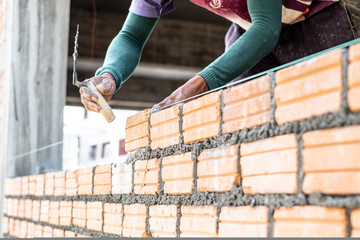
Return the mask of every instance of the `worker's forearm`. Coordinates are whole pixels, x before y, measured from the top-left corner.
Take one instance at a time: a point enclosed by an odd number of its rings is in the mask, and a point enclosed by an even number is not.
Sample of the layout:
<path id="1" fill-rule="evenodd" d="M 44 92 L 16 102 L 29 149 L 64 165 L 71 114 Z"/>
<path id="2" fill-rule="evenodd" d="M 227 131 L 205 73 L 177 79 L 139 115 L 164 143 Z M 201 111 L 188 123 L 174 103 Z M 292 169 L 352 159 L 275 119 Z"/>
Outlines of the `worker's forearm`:
<path id="1" fill-rule="evenodd" d="M 97 70 L 95 75 L 98 76 L 104 73 L 110 73 L 114 78 L 116 82 L 116 91 L 120 88 L 121 84 L 127 80 L 131 75 L 140 61 L 141 54 L 145 44 L 156 24 L 159 19 L 153 18 L 148 18 L 129 13 L 121 31 L 112 41 L 107 51 L 103 66 Z"/>
<path id="2" fill-rule="evenodd" d="M 248 0 L 248 7 L 250 15 L 252 19 L 252 25 L 226 52 L 198 74 L 204 78 L 208 85 L 209 89 L 213 89 L 222 86 L 249 70 L 259 62 L 264 57 L 272 51 L 276 45 L 280 34 L 281 28 L 282 0 Z"/>

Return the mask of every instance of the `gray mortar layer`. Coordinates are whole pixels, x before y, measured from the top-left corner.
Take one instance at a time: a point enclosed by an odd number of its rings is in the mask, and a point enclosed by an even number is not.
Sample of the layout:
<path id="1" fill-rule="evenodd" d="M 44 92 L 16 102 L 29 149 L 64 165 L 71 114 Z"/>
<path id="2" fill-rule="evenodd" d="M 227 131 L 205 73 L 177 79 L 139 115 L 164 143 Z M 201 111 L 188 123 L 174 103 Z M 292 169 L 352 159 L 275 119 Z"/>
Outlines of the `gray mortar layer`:
<path id="1" fill-rule="evenodd" d="M 179 144 L 180 146 L 184 144 L 183 130 L 182 125 L 183 127 L 183 108 L 184 104 L 183 103 L 178 106 L 179 108 L 179 134 L 180 132 L 179 139 Z"/>
<path id="2" fill-rule="evenodd" d="M 271 109 L 271 114 L 270 123 L 273 128 L 275 128 L 277 125 L 275 116 L 276 106 L 275 94 L 276 80 L 276 76 L 274 72 L 270 72 L 272 73 L 269 73 L 270 81 L 270 95 L 271 101 L 270 105 Z"/>
<path id="3" fill-rule="evenodd" d="M 221 207 L 219 206 L 217 206 L 217 210 L 216 215 L 217 216 L 216 223 L 216 232 L 218 236 L 219 233 L 219 227 L 220 219 Z"/>
<path id="4" fill-rule="evenodd" d="M 181 233 L 180 228 L 181 221 L 180 220 L 182 216 L 181 211 L 181 206 L 179 203 L 177 206 L 177 214 L 176 229 L 176 237 L 180 237 Z"/>
<path id="5" fill-rule="evenodd" d="M 165 194 L 164 193 L 164 184 L 165 184 L 162 179 L 162 172 L 163 164 L 162 166 L 163 158 L 164 157 L 161 157 L 159 163 L 158 180 L 159 178 L 159 195 Z"/>
<path id="6" fill-rule="evenodd" d="M 150 221 L 149 223 L 150 217 L 150 207 L 148 204 L 146 207 L 146 225 L 145 230 L 149 237 L 152 237 L 150 226 Z"/>
<path id="7" fill-rule="evenodd" d="M 94 195 L 94 185 L 95 171 L 97 166 L 94 166 L 92 170 L 92 195 Z"/>
<path id="8" fill-rule="evenodd" d="M 303 188 L 303 180 L 304 176 L 303 163 L 303 158 L 302 154 L 303 146 L 303 135 L 304 134 L 300 133 L 296 135 L 297 143 L 298 147 L 297 152 L 297 166 L 298 170 L 297 177 L 297 190 L 298 194 L 304 194 L 302 190 Z"/>
<path id="9" fill-rule="evenodd" d="M 221 136 L 223 132 L 222 130 L 223 122 L 223 117 L 224 101 L 224 90 L 221 90 L 220 93 L 220 118 L 219 131 L 218 135 Z"/>
<path id="10" fill-rule="evenodd" d="M 347 96 L 348 90 L 348 69 L 349 61 L 348 56 L 349 58 L 349 53 L 348 48 L 344 48 L 343 50 L 342 48 L 342 87 L 343 85 L 342 94 L 342 100 L 341 105 L 343 109 L 347 112 L 348 112 L 348 100 Z"/>
<path id="11" fill-rule="evenodd" d="M 347 229 L 347 236 L 345 237 L 350 238 L 351 236 L 352 229 L 351 220 L 351 210 L 347 209 L 346 210 Z"/>

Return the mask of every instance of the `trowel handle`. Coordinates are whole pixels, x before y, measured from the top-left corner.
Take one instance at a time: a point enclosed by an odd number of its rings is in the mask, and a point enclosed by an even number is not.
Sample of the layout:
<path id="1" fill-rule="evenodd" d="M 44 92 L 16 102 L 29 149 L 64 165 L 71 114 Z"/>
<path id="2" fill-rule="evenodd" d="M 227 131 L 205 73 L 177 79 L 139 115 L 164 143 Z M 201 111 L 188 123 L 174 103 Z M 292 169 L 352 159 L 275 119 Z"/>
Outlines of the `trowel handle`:
<path id="1" fill-rule="evenodd" d="M 102 95 L 97 89 L 93 83 L 93 82 L 90 81 L 88 85 L 88 86 L 92 92 L 96 94 L 98 98 L 97 104 L 99 105 L 101 109 L 100 111 L 108 123 L 112 122 L 115 118 L 115 116 L 111 108 L 108 104 L 107 102 Z"/>

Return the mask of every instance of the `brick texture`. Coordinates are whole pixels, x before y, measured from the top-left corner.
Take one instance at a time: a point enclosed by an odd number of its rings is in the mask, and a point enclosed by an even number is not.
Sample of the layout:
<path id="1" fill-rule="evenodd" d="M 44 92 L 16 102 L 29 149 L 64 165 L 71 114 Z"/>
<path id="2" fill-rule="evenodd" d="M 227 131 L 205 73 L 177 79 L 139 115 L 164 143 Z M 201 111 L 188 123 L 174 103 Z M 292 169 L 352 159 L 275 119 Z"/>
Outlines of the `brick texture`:
<path id="1" fill-rule="evenodd" d="M 28 222 L 24 221 L 20 221 L 20 231 L 18 236 L 21 238 L 26 238 L 27 236 L 27 234 Z"/>
<path id="2" fill-rule="evenodd" d="M 360 162 L 358 157 L 360 153 L 360 126 L 353 126 L 350 127 L 322 130 L 305 133 L 303 137 L 303 144 L 304 148 L 303 153 L 303 167 L 305 174 L 303 185 L 303 191 L 308 194 L 317 192 L 321 192 L 327 194 L 360 194 Z"/>
<path id="3" fill-rule="evenodd" d="M 241 158 L 240 157 L 241 172 L 243 180 L 242 184 L 245 194 L 286 193 L 293 194 L 297 192 L 297 144 L 296 137 L 294 134 L 290 134 L 266 139 L 250 143 L 241 144 L 240 150 Z"/>
<path id="4" fill-rule="evenodd" d="M 176 233 L 177 213 L 177 206 L 175 205 L 158 205 L 156 206 L 150 206 L 149 212 L 150 214 L 149 224 L 152 237 L 176 237 Z"/>
<path id="5" fill-rule="evenodd" d="M 109 165 L 97 166 L 95 170 L 94 183 L 94 195 L 105 195 L 110 194 L 111 190 L 111 181 L 112 177 L 111 168 L 111 164 L 107 164 Z"/>
<path id="6" fill-rule="evenodd" d="M 43 229 L 43 237 L 46 238 L 53 237 L 53 228 L 48 226 L 44 226 Z"/>
<path id="7" fill-rule="evenodd" d="M 148 237 L 148 235 L 145 230 L 146 226 L 146 206 L 142 204 L 133 204 L 131 205 L 125 205 L 124 210 L 123 234 L 124 237 Z"/>
<path id="8" fill-rule="evenodd" d="M 87 210 L 86 214 L 87 222 L 87 228 L 91 230 L 98 231 L 102 231 L 103 219 L 103 203 L 101 202 L 87 202 Z"/>
<path id="9" fill-rule="evenodd" d="M 46 173 L 45 176 L 45 195 L 52 196 L 54 195 L 55 183 L 54 175 L 55 176 L 53 172 L 49 173 Z"/>
<path id="10" fill-rule="evenodd" d="M 53 230 L 53 237 L 61 238 L 65 237 L 65 234 L 64 230 L 55 228 Z"/>
<path id="11" fill-rule="evenodd" d="M 194 186 L 193 169 L 194 164 L 191 158 L 191 153 L 190 152 L 182 154 L 164 157 L 162 161 L 162 180 L 164 183 L 164 192 L 169 195 L 186 194 L 191 194 Z"/>
<path id="12" fill-rule="evenodd" d="M 220 120 L 220 92 L 214 92 L 201 97 L 197 99 L 184 104 L 183 109 L 183 131 L 184 143 L 188 144 L 197 141 L 201 141 L 207 138 L 216 136 L 219 134 Z"/>
<path id="13" fill-rule="evenodd" d="M 74 201 L 73 204 L 73 225 L 80 227 L 85 227 L 86 225 L 86 202 L 82 201 Z"/>
<path id="14" fill-rule="evenodd" d="M 104 232 L 112 234 L 122 235 L 122 231 L 123 223 L 122 225 L 123 211 L 122 204 L 120 203 L 105 203 L 104 206 Z"/>
<path id="15" fill-rule="evenodd" d="M 27 222 L 27 238 L 34 238 L 35 236 L 34 237 L 35 224 L 30 222 Z"/>
<path id="16" fill-rule="evenodd" d="M 198 178 L 197 183 L 197 191 L 221 192 L 230 191 L 234 185 L 240 186 L 240 176 L 238 172 L 238 149 L 236 145 L 234 145 L 229 147 L 206 150 L 201 153 L 198 158 L 198 163 L 197 174 Z"/>
<path id="17" fill-rule="evenodd" d="M 76 196 L 77 194 L 78 185 L 77 182 L 76 177 L 76 173 L 73 171 L 67 171 L 66 174 L 66 195 L 69 196 Z"/>
<path id="18" fill-rule="evenodd" d="M 317 206 L 298 206 L 300 207 L 282 208 L 276 209 L 274 213 L 274 237 L 346 237 L 346 229 L 347 225 L 346 218 L 345 209 L 337 208 L 329 208 Z"/>
<path id="19" fill-rule="evenodd" d="M 29 195 L 29 177 L 27 176 L 23 177 L 21 179 L 21 190 L 22 188 L 21 194 L 22 196 L 26 196 Z"/>
<path id="20" fill-rule="evenodd" d="M 42 238 L 43 236 L 43 226 L 38 224 L 35 224 L 34 227 L 34 237 Z"/>
<path id="21" fill-rule="evenodd" d="M 149 124 L 148 120 L 149 116 L 149 110 L 145 110 L 141 112 L 140 112 L 135 115 L 128 118 L 126 123 L 125 136 L 125 148 L 126 152 L 130 152 L 138 148 L 144 147 L 148 146 L 149 142 Z"/>
<path id="22" fill-rule="evenodd" d="M 151 121 L 150 119 L 151 125 L 150 133 L 151 147 L 152 149 L 163 148 L 173 145 L 179 144 L 180 137 L 179 118 L 179 106 L 174 106 L 169 108 L 151 115 Z"/>
<path id="23" fill-rule="evenodd" d="M 2 226 L 3 232 L 4 234 L 8 234 L 9 230 L 9 219 L 6 217 L 4 217 L 2 221 L 3 221 L 2 224 L 3 224 Z"/>
<path id="24" fill-rule="evenodd" d="M 35 196 L 36 190 L 36 175 L 32 175 L 34 176 L 29 176 L 29 195 L 31 196 Z"/>
<path id="25" fill-rule="evenodd" d="M 49 213 L 50 201 L 48 200 L 42 200 L 40 203 L 40 220 L 41 222 L 45 222 L 45 223 L 49 222 Z"/>
<path id="26" fill-rule="evenodd" d="M 360 44 L 352 45 L 349 49 L 349 56 L 348 77 L 348 103 L 351 110 L 356 112 L 360 111 L 360 81 L 359 77 L 360 73 Z"/>
<path id="27" fill-rule="evenodd" d="M 75 237 L 75 233 L 71 231 L 65 231 L 65 234 L 64 234 L 66 238 L 74 238 Z"/>
<path id="28" fill-rule="evenodd" d="M 24 218 L 28 219 L 32 219 L 33 202 L 31 199 L 26 199 L 25 202 L 25 209 Z"/>
<path id="29" fill-rule="evenodd" d="M 59 214 L 60 202 L 56 201 L 51 201 L 49 205 L 49 223 L 55 225 L 59 225 Z"/>
<path id="30" fill-rule="evenodd" d="M 93 173 L 93 169 L 92 167 L 90 168 L 80 169 L 76 171 L 76 178 L 78 187 L 78 191 L 77 189 L 79 195 L 92 195 L 92 189 Z"/>
<path id="31" fill-rule="evenodd" d="M 356 209 L 352 211 L 351 212 L 351 217 L 350 215 L 351 220 L 351 224 L 352 228 L 351 237 L 360 237 L 360 209 Z"/>
<path id="32" fill-rule="evenodd" d="M 112 193 L 115 194 L 127 194 L 131 193 L 132 185 L 132 166 L 131 164 L 121 163 L 117 163 L 112 165 Z"/>
<path id="33" fill-rule="evenodd" d="M 65 172 L 56 172 L 54 176 L 55 181 L 54 186 L 55 184 L 54 195 L 55 196 L 64 196 L 66 192 L 66 189 L 65 184 L 66 186 L 65 177 Z"/>
<path id="34" fill-rule="evenodd" d="M 19 201 L 18 210 L 17 217 L 22 218 L 24 218 L 25 214 L 25 199 L 20 199 Z"/>
<path id="35" fill-rule="evenodd" d="M 329 112 L 335 112 L 339 110 L 341 106 L 342 76 L 342 57 L 341 50 L 336 50 L 326 54 L 283 69 L 276 72 L 276 78 L 275 97 L 277 108 L 275 113 L 275 117 L 278 124 L 282 125 L 287 122 L 302 120 L 313 116 L 317 116 Z"/>
<path id="36" fill-rule="evenodd" d="M 40 217 L 40 208 L 41 204 L 39 200 L 34 200 L 32 203 L 32 220 L 35 221 L 39 221 Z"/>
<path id="37" fill-rule="evenodd" d="M 217 208 L 213 206 L 190 206 L 183 205 L 181 208 L 181 214 L 180 225 L 181 237 L 217 237 L 216 227 L 217 217 Z"/>
<path id="38" fill-rule="evenodd" d="M 60 204 L 59 209 L 60 207 L 59 216 L 60 217 L 59 224 L 62 226 L 70 226 L 72 221 L 72 202 L 70 201 L 61 201 Z"/>
<path id="39" fill-rule="evenodd" d="M 45 179 L 45 175 L 43 174 L 41 175 L 37 175 L 36 178 L 36 187 L 35 196 L 40 196 L 44 195 Z"/>
<path id="40" fill-rule="evenodd" d="M 135 162 L 134 184 L 134 190 L 135 194 L 154 194 L 159 192 L 159 159 L 149 159 L 151 160 L 139 161 Z"/>
<path id="41" fill-rule="evenodd" d="M 233 87 L 224 91 L 223 123 L 222 128 L 223 133 L 229 133 L 249 128 L 270 122 L 271 116 L 271 110 L 270 79 L 269 74 L 242 84 L 239 86 Z"/>

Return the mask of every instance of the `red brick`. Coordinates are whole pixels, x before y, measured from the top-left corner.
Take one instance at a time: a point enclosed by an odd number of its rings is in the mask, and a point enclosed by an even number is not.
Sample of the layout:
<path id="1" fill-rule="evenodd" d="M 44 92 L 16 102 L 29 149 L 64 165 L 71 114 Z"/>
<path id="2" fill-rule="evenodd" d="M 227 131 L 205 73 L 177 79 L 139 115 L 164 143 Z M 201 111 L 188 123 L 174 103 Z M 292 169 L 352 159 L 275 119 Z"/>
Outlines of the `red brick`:
<path id="1" fill-rule="evenodd" d="M 113 164 L 112 169 L 112 194 L 127 194 L 131 193 L 132 183 L 132 166 L 131 164 L 121 163 L 116 163 L 118 164 Z"/>
<path id="2" fill-rule="evenodd" d="M 217 237 L 216 227 L 217 217 L 217 208 L 214 206 L 190 206 L 182 205 L 181 208 L 181 214 L 182 216 L 180 220 L 180 229 L 181 233 L 180 237 Z"/>
<path id="3" fill-rule="evenodd" d="M 76 177 L 76 173 L 73 171 L 67 171 L 66 174 L 66 195 L 69 196 L 76 196 L 77 194 L 77 189 L 78 187 Z"/>
<path id="4" fill-rule="evenodd" d="M 138 148 L 145 147 L 148 145 L 149 141 L 149 124 L 148 120 L 149 116 L 149 109 L 147 109 L 132 116 L 127 119 L 125 133 L 125 148 L 126 152 L 130 152 Z"/>
<path id="5" fill-rule="evenodd" d="M 349 49 L 349 56 L 348 77 L 348 103 L 351 110 L 356 112 L 360 111 L 360 100 L 359 96 L 360 92 L 360 82 L 359 78 L 360 70 L 359 72 L 360 64 L 360 45 L 358 44 L 351 46 Z"/>
<path id="6" fill-rule="evenodd" d="M 59 225 L 59 214 L 60 202 L 56 201 L 51 201 L 49 207 L 49 223 L 55 225 Z"/>
<path id="7" fill-rule="evenodd" d="M 221 212 L 219 218 L 219 237 L 267 237 L 267 231 L 269 222 L 268 219 L 268 208 L 265 206 L 250 207 L 248 206 L 241 206 L 239 207 L 222 207 Z"/>
<path id="8" fill-rule="evenodd" d="M 49 220 L 49 207 L 50 203 L 49 200 L 42 200 L 40 206 L 40 221 L 42 222 L 46 222 L 46 224 Z"/>
<path id="9" fill-rule="evenodd" d="M 230 191 L 234 185 L 240 186 L 240 177 L 238 173 L 238 147 L 235 145 L 229 147 L 205 150 L 199 155 L 198 160 L 197 177 L 198 175 L 197 186 L 197 191 L 216 192 L 223 192 Z"/>
<path id="10" fill-rule="evenodd" d="M 151 124 L 150 134 L 151 146 L 152 149 L 163 148 L 173 145 L 179 144 L 180 131 L 179 126 L 179 106 L 174 106 L 156 113 L 153 113 L 150 120 Z"/>
<path id="11" fill-rule="evenodd" d="M 152 237 L 176 237 L 176 233 L 177 213 L 177 206 L 175 205 L 158 205 L 154 206 L 150 206 L 149 213 L 150 211 L 150 217 L 149 221 L 150 229 Z"/>
<path id="12" fill-rule="evenodd" d="M 34 200 L 32 203 L 32 220 L 35 221 L 39 221 L 40 217 L 40 201 L 38 200 Z"/>
<path id="13" fill-rule="evenodd" d="M 20 221 L 20 231 L 18 236 L 21 238 L 26 238 L 27 236 L 27 227 L 28 229 L 27 222 L 25 221 Z"/>
<path id="14" fill-rule="evenodd" d="M 24 218 L 28 219 L 32 219 L 32 200 L 28 199 L 26 199 L 25 202 L 25 211 Z"/>
<path id="15" fill-rule="evenodd" d="M 34 226 L 34 237 L 41 238 L 43 237 L 43 226 L 36 224 Z"/>
<path id="16" fill-rule="evenodd" d="M 34 174 L 33 176 L 29 176 L 29 195 L 31 196 L 35 196 L 36 188 L 36 177 Z"/>
<path id="17" fill-rule="evenodd" d="M 350 214 L 352 230 L 351 237 L 360 237 L 360 208 L 358 209 L 354 209 L 356 210 L 351 211 L 351 216 Z"/>
<path id="18" fill-rule="evenodd" d="M 110 194 L 111 190 L 112 183 L 111 182 L 112 175 L 111 174 L 111 164 L 107 164 L 109 165 L 99 166 L 97 166 L 95 170 L 94 183 L 94 195 L 105 195 Z"/>
<path id="19" fill-rule="evenodd" d="M 78 187 L 77 191 L 79 195 L 92 195 L 92 187 L 93 171 L 93 167 L 89 167 L 91 168 L 80 169 L 76 171 L 76 179 L 78 186 Z"/>
<path id="20" fill-rule="evenodd" d="M 43 229 L 43 237 L 45 238 L 49 237 L 53 237 L 53 229 L 52 227 L 44 226 Z"/>
<path id="21" fill-rule="evenodd" d="M 64 230 L 55 228 L 53 230 L 53 237 L 56 237 L 61 238 L 65 237 L 65 235 Z"/>
<path id="22" fill-rule="evenodd" d="M 23 196 L 27 196 L 29 193 L 29 177 L 27 176 L 23 177 L 21 179 L 21 189 L 22 187 L 21 195 Z"/>
<path id="23" fill-rule="evenodd" d="M 222 128 L 223 133 L 229 133 L 264 124 L 270 122 L 271 116 L 271 107 L 270 84 L 270 79 L 269 75 L 266 75 L 242 84 L 239 86 L 233 87 L 224 91 L 223 123 Z"/>
<path id="24" fill-rule="evenodd" d="M 131 205 L 125 205 L 124 210 L 123 234 L 124 237 L 148 237 L 148 236 L 145 229 L 146 225 L 146 206 L 143 204 L 133 204 Z"/>
<path id="25" fill-rule="evenodd" d="M 303 137 L 303 143 L 304 147 L 303 152 L 303 167 L 305 175 L 303 185 L 303 191 L 308 194 L 319 192 L 327 194 L 335 194 L 339 195 L 354 194 L 360 194 L 360 163 L 358 157 L 360 153 L 360 126 L 350 126 L 352 127 L 339 128 L 322 130 L 305 133 Z"/>
<path id="26" fill-rule="evenodd" d="M 41 175 L 37 175 L 36 178 L 36 189 L 35 196 L 42 196 L 44 195 L 45 181 L 45 175 L 43 174 Z"/>
<path id="27" fill-rule="evenodd" d="M 35 224 L 30 222 L 28 222 L 27 225 L 27 238 L 34 238 L 35 236 L 34 237 Z"/>
<path id="28" fill-rule="evenodd" d="M 207 138 L 213 137 L 217 136 L 219 132 L 220 122 L 220 91 L 208 94 L 197 99 L 184 104 L 183 109 L 183 130 L 184 142 L 187 144 L 192 142 L 205 140 Z"/>
<path id="29" fill-rule="evenodd" d="M 53 196 L 54 194 L 55 183 L 54 180 L 54 173 L 49 173 L 45 174 L 45 195 Z"/>
<path id="30" fill-rule="evenodd" d="M 275 210 L 274 215 L 275 224 L 274 225 L 274 237 L 346 237 L 346 229 L 347 225 L 346 218 L 345 209 L 337 208 L 330 208 L 318 206 L 298 206 L 289 208 L 283 207 Z"/>
<path id="31" fill-rule="evenodd" d="M 19 202 L 18 208 L 18 212 L 17 217 L 22 218 L 26 217 L 25 216 L 25 199 L 20 199 Z"/>
<path id="32" fill-rule="evenodd" d="M 103 217 L 103 203 L 101 202 L 87 202 L 87 211 L 86 215 L 87 219 L 87 228 L 91 230 L 98 231 L 102 231 Z"/>
<path id="33" fill-rule="evenodd" d="M 73 225 L 80 227 L 85 227 L 86 225 L 86 203 L 83 201 L 74 201 L 73 204 Z"/>
<path id="34" fill-rule="evenodd" d="M 135 185 L 134 190 L 135 194 L 154 194 L 159 192 L 159 181 L 158 177 L 159 173 L 159 159 L 149 159 L 151 160 L 139 161 L 135 162 L 134 184 Z"/>
<path id="35" fill-rule="evenodd" d="M 54 177 L 55 179 L 55 186 L 54 195 L 57 196 L 64 196 L 66 192 L 65 173 L 66 172 L 57 172 Z"/>
<path id="36" fill-rule="evenodd" d="M 241 170 L 243 180 L 242 184 L 245 194 L 289 193 L 289 194 L 297 192 L 297 144 L 296 137 L 293 133 L 288 135 L 278 136 L 250 143 L 241 144 L 240 151 L 241 156 L 240 160 Z"/>
<path id="37" fill-rule="evenodd" d="M 59 224 L 62 226 L 69 226 L 71 225 L 72 213 L 72 202 L 70 201 L 61 201 L 60 204 L 60 209 L 59 214 L 60 220 Z"/>
<path id="38" fill-rule="evenodd" d="M 193 169 L 194 164 L 192 160 L 192 156 L 191 151 L 187 153 L 165 157 L 164 156 L 162 163 L 162 180 L 164 183 L 164 192 L 167 194 L 172 195 L 187 194 L 191 194 L 194 186 Z"/>
<path id="39" fill-rule="evenodd" d="M 105 203 L 104 206 L 104 232 L 112 234 L 120 235 L 121 237 L 122 233 L 122 221 L 123 213 L 122 204 L 118 203 Z"/>
<path id="40" fill-rule="evenodd" d="M 74 238 L 75 237 L 75 233 L 71 231 L 65 231 L 65 237 L 68 238 Z"/>
<path id="41" fill-rule="evenodd" d="M 340 110 L 341 104 L 342 78 L 342 55 L 340 49 L 323 55 L 283 69 L 276 72 L 276 78 L 275 97 L 277 108 L 275 113 L 276 121 L 280 126 L 287 122 L 302 120 L 314 116 L 319 116 L 327 112 L 335 112 Z"/>
<path id="42" fill-rule="evenodd" d="M 7 217 L 3 217 L 3 223 L 2 227 L 3 231 L 4 234 L 8 234 L 9 230 L 9 219 Z"/>

